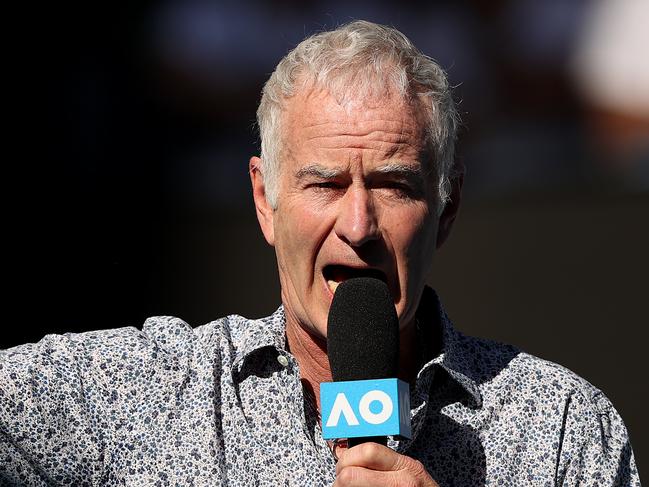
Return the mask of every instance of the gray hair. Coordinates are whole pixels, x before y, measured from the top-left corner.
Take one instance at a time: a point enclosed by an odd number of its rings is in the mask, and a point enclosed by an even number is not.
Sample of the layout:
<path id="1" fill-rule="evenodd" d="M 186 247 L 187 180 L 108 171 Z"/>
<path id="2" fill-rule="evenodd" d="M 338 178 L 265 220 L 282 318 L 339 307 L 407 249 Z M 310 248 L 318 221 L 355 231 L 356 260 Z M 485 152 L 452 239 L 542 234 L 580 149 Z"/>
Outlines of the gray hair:
<path id="1" fill-rule="evenodd" d="M 379 96 L 393 90 L 405 99 L 417 98 L 423 101 L 427 122 L 426 132 L 427 144 L 435 160 L 434 175 L 437 180 L 440 213 L 449 198 L 454 170 L 454 146 L 459 119 L 445 73 L 438 64 L 418 50 L 405 35 L 393 28 L 364 21 L 355 21 L 333 30 L 316 34 L 304 40 L 282 59 L 264 86 L 257 116 L 261 142 L 262 173 L 268 201 L 273 208 L 277 207 L 279 171 L 282 143 L 281 125 L 284 102 L 308 84 L 326 89 L 339 98 L 345 99 L 353 91 L 355 95 Z"/>

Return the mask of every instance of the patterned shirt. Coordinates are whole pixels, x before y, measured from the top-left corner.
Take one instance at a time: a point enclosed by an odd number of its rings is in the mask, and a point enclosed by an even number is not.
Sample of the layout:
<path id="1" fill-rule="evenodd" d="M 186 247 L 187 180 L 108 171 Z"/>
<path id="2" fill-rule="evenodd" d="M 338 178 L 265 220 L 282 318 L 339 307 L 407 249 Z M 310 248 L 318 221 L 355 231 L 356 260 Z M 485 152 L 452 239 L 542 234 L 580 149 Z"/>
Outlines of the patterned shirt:
<path id="1" fill-rule="evenodd" d="M 285 314 L 282 307 L 270 317 L 254 321 L 233 315 L 194 329 L 176 317 L 148 318 L 141 331 L 131 328 L 47 336 L 37 343 L 0 351 L 0 485 L 123 485 L 140 486 L 275 485 L 315 486 L 332 484 L 335 478 L 335 459 L 321 435 L 318 413 L 301 384 L 298 364 L 285 346 Z M 464 336 L 453 328 L 432 291 L 426 294 L 440 333 L 441 353 L 423 365 L 411 390 L 413 440 L 389 441 L 391 447 L 422 462 L 440 486 L 545 486 L 556 485 L 615 486 L 640 485 L 629 438 L 621 418 L 603 393 L 565 368 L 495 342 Z"/>

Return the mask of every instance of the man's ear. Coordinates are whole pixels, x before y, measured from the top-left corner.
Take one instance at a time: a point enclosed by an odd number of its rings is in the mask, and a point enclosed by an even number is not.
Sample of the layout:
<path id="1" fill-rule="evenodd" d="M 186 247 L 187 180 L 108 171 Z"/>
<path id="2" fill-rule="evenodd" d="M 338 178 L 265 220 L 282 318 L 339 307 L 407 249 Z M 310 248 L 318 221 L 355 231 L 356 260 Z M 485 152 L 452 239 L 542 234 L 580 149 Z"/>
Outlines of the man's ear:
<path id="1" fill-rule="evenodd" d="M 256 209 L 256 214 L 263 234 L 267 242 L 272 246 L 274 245 L 274 225 L 273 221 L 274 213 L 266 197 L 266 189 L 261 171 L 262 163 L 260 157 L 252 156 L 249 162 L 249 172 L 251 180 L 254 201 Z"/>
<path id="2" fill-rule="evenodd" d="M 464 168 L 462 167 L 458 173 L 451 180 L 451 192 L 450 197 L 445 206 L 439 218 L 436 247 L 439 249 L 447 239 L 450 234 L 452 227 L 459 210 L 461 199 L 461 193 L 464 177 Z"/>

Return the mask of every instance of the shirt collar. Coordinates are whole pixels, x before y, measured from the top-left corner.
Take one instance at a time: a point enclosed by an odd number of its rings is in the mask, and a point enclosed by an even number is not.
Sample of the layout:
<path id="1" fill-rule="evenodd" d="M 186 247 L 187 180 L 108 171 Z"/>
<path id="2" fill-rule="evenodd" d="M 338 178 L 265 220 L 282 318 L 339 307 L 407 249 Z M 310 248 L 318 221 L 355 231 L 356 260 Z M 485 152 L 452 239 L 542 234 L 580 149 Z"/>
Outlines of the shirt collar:
<path id="1" fill-rule="evenodd" d="M 476 381 L 467 374 L 469 358 L 461 345 L 466 338 L 455 329 L 443 308 L 436 292 L 427 286 L 421 299 L 428 311 L 423 313 L 418 313 L 418 318 L 422 321 L 421 326 L 435 327 L 437 322 L 441 328 L 441 336 L 442 342 L 441 353 L 424 365 L 418 373 L 418 382 L 423 378 L 430 375 L 436 367 L 440 367 L 467 392 L 475 406 L 479 408 L 482 404 L 482 397 Z M 237 350 L 233 363 L 234 370 L 239 371 L 248 357 L 255 355 L 263 349 L 270 350 L 282 354 L 287 354 L 286 349 L 285 329 L 286 321 L 284 307 L 280 306 L 271 316 L 256 320 L 250 320 L 246 325 L 235 345 Z"/>
<path id="2" fill-rule="evenodd" d="M 418 382 L 423 378 L 431 376 L 434 369 L 441 366 L 448 374 L 470 397 L 474 406 L 479 409 L 482 405 L 482 396 L 477 383 L 475 379 L 469 375 L 471 358 L 463 343 L 467 338 L 455 329 L 444 309 L 437 295 L 433 289 L 427 286 L 422 297 L 422 302 L 427 303 L 428 313 L 418 314 L 418 319 L 425 321 L 419 326 L 435 327 L 438 322 L 441 329 L 440 337 L 442 341 L 440 353 L 422 367 L 418 374 Z"/>
<path id="3" fill-rule="evenodd" d="M 263 349 L 286 353 L 285 326 L 286 322 L 284 309 L 281 305 L 271 316 L 255 320 L 248 321 L 240 336 L 235 341 L 236 353 L 233 362 L 233 370 L 240 371 L 245 362 L 250 356 L 255 355 Z"/>

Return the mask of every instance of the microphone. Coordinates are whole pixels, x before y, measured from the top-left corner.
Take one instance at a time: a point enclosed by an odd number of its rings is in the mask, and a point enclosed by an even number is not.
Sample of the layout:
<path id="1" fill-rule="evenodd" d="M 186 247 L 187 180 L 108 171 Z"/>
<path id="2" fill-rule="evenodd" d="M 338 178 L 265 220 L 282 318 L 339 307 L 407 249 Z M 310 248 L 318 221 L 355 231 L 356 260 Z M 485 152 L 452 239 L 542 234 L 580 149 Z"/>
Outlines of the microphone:
<path id="1" fill-rule="evenodd" d="M 337 288 L 328 314 L 327 343 L 327 352 L 334 382 L 322 383 L 320 387 L 323 437 L 327 439 L 347 438 L 350 446 L 371 441 L 387 445 L 387 435 L 411 438 L 410 419 L 409 384 L 397 379 L 399 364 L 399 323 L 392 297 L 386 284 L 380 280 L 368 277 L 360 277 L 343 281 Z"/>

